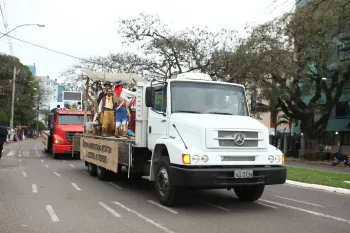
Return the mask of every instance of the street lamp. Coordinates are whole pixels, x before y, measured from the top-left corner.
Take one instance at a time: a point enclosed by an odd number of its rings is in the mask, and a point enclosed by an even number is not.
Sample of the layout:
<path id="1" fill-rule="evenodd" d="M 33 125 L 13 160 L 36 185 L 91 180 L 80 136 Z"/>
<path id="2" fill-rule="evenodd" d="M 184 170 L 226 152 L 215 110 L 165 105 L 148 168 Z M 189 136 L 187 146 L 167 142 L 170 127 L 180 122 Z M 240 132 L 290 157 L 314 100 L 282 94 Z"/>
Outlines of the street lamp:
<path id="1" fill-rule="evenodd" d="M 15 85 L 17 72 L 16 67 L 14 67 L 13 80 L 13 84 L 12 82 L 13 88 L 12 94 L 11 111 L 10 128 L 13 129 L 13 124 L 14 112 L 14 108 L 15 90 Z M 14 28 L 8 32 L 4 34 L 0 37 L 0 39 L 5 36 L 7 36 L 12 32 L 18 28 L 26 26 L 32 26 L 45 27 L 45 25 L 39 24 L 23 24 Z"/>
<path id="2" fill-rule="evenodd" d="M 5 36 L 9 35 L 10 33 L 18 28 L 26 26 L 32 26 L 45 27 L 45 25 L 39 24 L 24 24 L 20 25 L 14 28 L 8 32 L 4 34 L 0 37 L 0 39 Z"/>

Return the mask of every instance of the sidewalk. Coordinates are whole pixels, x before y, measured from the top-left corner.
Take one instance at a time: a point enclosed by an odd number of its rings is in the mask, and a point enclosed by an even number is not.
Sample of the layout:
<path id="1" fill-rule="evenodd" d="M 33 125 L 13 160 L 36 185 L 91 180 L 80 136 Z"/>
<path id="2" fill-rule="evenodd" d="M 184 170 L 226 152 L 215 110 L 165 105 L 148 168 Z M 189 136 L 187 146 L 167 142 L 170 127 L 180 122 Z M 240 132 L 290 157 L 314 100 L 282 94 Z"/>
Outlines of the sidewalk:
<path id="1" fill-rule="evenodd" d="M 330 166 L 331 162 L 317 161 L 309 161 L 301 159 L 295 158 L 286 157 L 285 160 L 285 165 L 288 165 L 297 167 L 314 169 L 341 173 L 350 174 L 350 169 L 348 168 L 344 168 L 343 163 L 340 164 L 336 166 Z"/>

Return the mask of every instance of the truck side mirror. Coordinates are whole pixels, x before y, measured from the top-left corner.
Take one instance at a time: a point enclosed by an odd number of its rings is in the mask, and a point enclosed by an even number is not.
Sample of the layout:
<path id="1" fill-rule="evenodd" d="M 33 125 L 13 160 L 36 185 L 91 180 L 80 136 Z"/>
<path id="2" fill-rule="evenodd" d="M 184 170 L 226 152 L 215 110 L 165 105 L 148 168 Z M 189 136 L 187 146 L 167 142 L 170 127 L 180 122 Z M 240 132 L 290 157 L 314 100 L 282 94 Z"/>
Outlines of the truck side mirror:
<path id="1" fill-rule="evenodd" d="M 146 92 L 145 97 L 146 107 L 153 107 L 154 105 L 154 87 L 146 87 Z"/>
<path id="2" fill-rule="evenodd" d="M 252 112 L 256 112 L 257 110 L 256 94 L 256 91 L 254 91 L 251 96 L 251 110 Z"/>

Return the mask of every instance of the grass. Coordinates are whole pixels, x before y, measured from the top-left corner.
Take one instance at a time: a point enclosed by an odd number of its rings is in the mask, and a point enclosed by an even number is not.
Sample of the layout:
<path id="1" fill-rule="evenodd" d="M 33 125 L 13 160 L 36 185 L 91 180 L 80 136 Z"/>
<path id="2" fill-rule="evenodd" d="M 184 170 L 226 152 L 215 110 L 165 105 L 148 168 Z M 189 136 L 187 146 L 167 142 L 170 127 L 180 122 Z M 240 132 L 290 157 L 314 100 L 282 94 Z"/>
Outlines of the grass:
<path id="1" fill-rule="evenodd" d="M 307 168 L 302 168 L 289 166 L 285 166 L 287 167 L 287 179 L 294 181 L 302 182 L 306 183 L 323 185 L 328 186 L 341 188 L 350 189 L 350 184 L 348 183 L 343 182 L 345 181 L 350 181 L 350 173 L 348 174 L 339 173 L 320 170 L 311 169 Z"/>

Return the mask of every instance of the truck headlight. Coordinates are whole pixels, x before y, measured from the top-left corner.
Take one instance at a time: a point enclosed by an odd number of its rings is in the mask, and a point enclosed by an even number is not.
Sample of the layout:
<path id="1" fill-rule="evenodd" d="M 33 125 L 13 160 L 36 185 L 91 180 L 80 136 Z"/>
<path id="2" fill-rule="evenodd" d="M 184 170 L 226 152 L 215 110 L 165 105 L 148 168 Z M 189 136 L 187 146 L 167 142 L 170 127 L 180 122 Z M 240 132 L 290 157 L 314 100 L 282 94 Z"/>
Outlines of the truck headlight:
<path id="1" fill-rule="evenodd" d="M 274 160 L 274 157 L 271 155 L 269 155 L 268 159 L 271 164 Z"/>
<path id="2" fill-rule="evenodd" d="M 58 140 L 56 139 L 54 143 L 57 144 L 64 144 L 64 141 L 62 140 Z"/>
<path id="3" fill-rule="evenodd" d="M 200 160 L 199 156 L 198 155 L 194 155 L 193 157 L 192 155 L 192 160 L 194 163 L 198 163 Z"/>
<path id="4" fill-rule="evenodd" d="M 203 155 L 201 158 L 202 161 L 206 163 L 207 161 L 208 163 L 209 157 L 207 155 Z"/>
<path id="5" fill-rule="evenodd" d="M 278 163 L 282 162 L 281 161 L 281 156 L 277 155 L 275 157 L 275 161 Z"/>
<path id="6" fill-rule="evenodd" d="M 191 161 L 190 154 L 182 154 L 182 160 L 184 164 L 191 164 Z"/>

